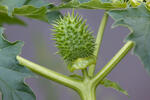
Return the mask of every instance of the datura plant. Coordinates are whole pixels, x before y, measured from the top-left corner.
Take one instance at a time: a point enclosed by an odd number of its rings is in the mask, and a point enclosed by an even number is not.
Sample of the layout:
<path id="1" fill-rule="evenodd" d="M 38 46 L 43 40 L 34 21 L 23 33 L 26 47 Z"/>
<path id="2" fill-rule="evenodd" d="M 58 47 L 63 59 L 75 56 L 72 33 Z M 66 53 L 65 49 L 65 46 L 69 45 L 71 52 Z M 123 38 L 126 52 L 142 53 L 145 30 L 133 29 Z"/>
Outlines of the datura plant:
<path id="1" fill-rule="evenodd" d="M 0 89 L 2 96 L 2 100 L 36 100 L 36 97 L 32 91 L 29 87 L 24 81 L 25 78 L 30 77 L 34 77 L 35 73 L 55 82 L 63 85 L 77 92 L 81 98 L 81 100 L 96 100 L 96 88 L 100 85 L 112 88 L 128 96 L 127 91 L 121 88 L 119 84 L 108 79 L 106 77 L 127 54 L 133 47 L 133 54 L 137 55 L 140 59 L 148 73 L 150 73 L 150 44 L 149 46 L 150 38 L 150 0 L 63 0 L 57 5 L 51 2 L 47 2 L 43 0 L 0 0 Z M 5 28 L 5 24 L 11 25 L 16 24 L 24 26 L 27 25 L 21 18 L 17 16 L 23 16 L 28 18 L 42 21 L 49 24 L 53 26 L 52 33 L 53 39 L 58 50 L 56 54 L 60 55 L 69 71 L 73 73 L 73 77 L 72 75 L 67 76 L 49 69 L 45 67 L 32 62 L 18 55 L 20 54 L 24 43 L 22 41 L 10 42 L 6 39 Z M 124 46 L 117 52 L 114 56 L 101 70 L 95 73 L 96 63 L 98 59 L 99 49 L 101 45 L 104 31 L 107 23 L 107 20 L 109 16 L 114 19 L 114 23 L 111 27 L 124 26 L 130 29 L 131 33 L 126 37 Z M 74 9 L 100 9 L 105 11 L 102 19 L 100 25 L 96 38 L 94 38 L 93 33 L 89 26 L 86 24 L 86 20 L 78 14 L 74 13 Z M 73 12 L 64 15 L 59 12 L 63 9 L 68 9 L 71 8 Z M 78 71 L 81 71 L 82 75 L 78 75 Z"/>

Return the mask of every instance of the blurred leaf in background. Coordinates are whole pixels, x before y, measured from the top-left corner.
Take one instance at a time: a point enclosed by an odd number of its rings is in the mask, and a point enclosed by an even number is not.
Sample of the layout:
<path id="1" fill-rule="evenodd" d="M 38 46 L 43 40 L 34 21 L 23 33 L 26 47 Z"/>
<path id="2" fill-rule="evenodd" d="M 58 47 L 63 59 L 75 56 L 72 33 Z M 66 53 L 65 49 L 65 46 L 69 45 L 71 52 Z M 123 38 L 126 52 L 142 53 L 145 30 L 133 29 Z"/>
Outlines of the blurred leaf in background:
<path id="1" fill-rule="evenodd" d="M 1 13 L 0 11 L 0 26 L 2 26 L 4 24 L 17 24 L 25 26 L 26 24 L 24 21 L 15 16 L 13 17 L 8 16 L 6 13 Z"/>

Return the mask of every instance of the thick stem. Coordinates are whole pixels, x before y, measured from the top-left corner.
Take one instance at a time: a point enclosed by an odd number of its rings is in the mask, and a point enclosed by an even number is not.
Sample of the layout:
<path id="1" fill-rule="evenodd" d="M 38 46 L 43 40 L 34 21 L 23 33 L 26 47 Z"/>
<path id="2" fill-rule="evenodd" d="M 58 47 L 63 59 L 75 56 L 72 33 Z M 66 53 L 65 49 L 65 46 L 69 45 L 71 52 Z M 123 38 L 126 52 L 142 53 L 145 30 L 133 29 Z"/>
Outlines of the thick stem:
<path id="1" fill-rule="evenodd" d="M 81 100 L 96 100 L 96 88 L 92 83 L 91 79 L 88 77 L 84 77 L 84 79 L 81 85 L 80 91 L 81 90 L 79 93 L 79 94 L 81 98 Z"/>
<path id="2" fill-rule="evenodd" d="M 106 13 L 105 12 L 101 21 L 97 35 L 96 41 L 95 52 L 94 50 L 94 55 L 96 58 L 97 60 L 99 51 L 102 41 L 103 37 L 103 35 L 107 22 L 108 18 L 108 14 Z M 89 69 L 89 76 L 93 77 L 92 76 L 94 75 L 95 69 L 96 64 L 94 64 L 90 66 Z"/>
<path id="3" fill-rule="evenodd" d="M 97 73 L 97 74 L 93 79 L 93 84 L 98 85 L 100 81 L 104 79 L 116 66 L 125 56 L 125 54 L 126 56 L 128 52 L 133 48 L 134 44 L 134 42 L 130 41 L 128 41 L 117 53 L 104 67 L 100 70 L 101 71 Z"/>
<path id="4" fill-rule="evenodd" d="M 51 70 L 44 67 L 40 65 L 34 63 L 30 61 L 19 56 L 17 56 L 17 60 L 18 60 L 20 64 L 26 67 L 39 75 L 43 76 L 44 77 L 54 81 L 68 87 L 73 89 L 77 91 L 80 91 L 80 85 L 81 81 L 73 79 L 69 77 L 64 75 Z"/>
<path id="5" fill-rule="evenodd" d="M 82 88 L 79 89 L 81 90 L 79 94 L 82 100 L 96 100 L 95 90 L 95 86 L 94 88 L 91 82 L 91 79 L 88 75 L 87 69 L 83 69 L 85 70 L 82 70 L 83 78 L 82 85 L 81 83 Z"/>
<path id="6" fill-rule="evenodd" d="M 83 93 L 80 94 L 81 98 L 81 100 L 96 100 L 96 94 L 95 96 L 96 92 L 95 94 L 96 90 L 94 88 L 92 89 L 89 88 L 88 90 L 88 88 L 84 90 Z"/>

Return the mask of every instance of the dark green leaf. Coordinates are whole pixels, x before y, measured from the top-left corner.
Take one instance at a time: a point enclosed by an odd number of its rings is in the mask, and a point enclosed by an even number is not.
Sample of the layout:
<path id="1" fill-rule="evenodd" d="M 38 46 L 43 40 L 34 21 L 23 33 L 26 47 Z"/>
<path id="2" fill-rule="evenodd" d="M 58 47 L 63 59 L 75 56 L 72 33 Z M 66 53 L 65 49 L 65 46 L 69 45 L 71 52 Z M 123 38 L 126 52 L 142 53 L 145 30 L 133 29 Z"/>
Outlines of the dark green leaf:
<path id="1" fill-rule="evenodd" d="M 19 65 L 18 61 L 16 60 L 16 56 L 20 54 L 21 49 L 23 45 L 23 42 L 18 41 L 13 43 L 11 43 L 4 39 L 4 37 L 2 35 L 3 30 L 4 29 L 0 28 L 0 35 L 1 33 L 0 40 L 0 90 L 2 93 L 2 100 L 35 100 L 35 96 L 32 91 L 26 84 L 24 81 L 25 78 L 27 77 L 31 77 L 33 74 L 23 66 Z"/>
<path id="2" fill-rule="evenodd" d="M 22 7 L 26 0 L 1 0 L 0 3 L 0 5 L 2 5 L 6 7 L 7 9 L 8 7 L 8 14 L 11 15 L 15 7 L 16 8 Z"/>
<path id="3" fill-rule="evenodd" d="M 150 71 L 150 43 L 149 45 L 150 41 L 150 11 L 148 11 L 144 5 L 142 5 L 136 8 L 129 8 L 125 10 L 114 10 L 109 12 L 109 14 L 115 21 L 114 25 L 113 26 L 113 27 L 121 25 L 124 26 L 128 27 L 131 31 L 131 32 L 128 37 L 127 40 L 131 40 L 135 42 L 134 53 L 136 55 L 140 58 L 144 65 L 144 66 L 149 73 Z"/>
<path id="4" fill-rule="evenodd" d="M 118 83 L 111 81 L 105 78 L 103 81 L 102 80 L 100 84 L 107 88 L 112 88 L 128 96 L 128 95 L 127 91 L 126 91 L 123 89 L 121 87 Z"/>
<path id="5" fill-rule="evenodd" d="M 104 3 L 118 3 L 116 2 L 121 3 L 122 1 L 122 3 L 126 1 L 124 0 L 100 0 Z"/>
<path id="6" fill-rule="evenodd" d="M 11 15 L 14 10 L 14 8 L 20 8 L 25 5 L 31 5 L 36 7 L 40 7 L 48 5 L 48 3 L 43 0 L 1 0 L 0 3 L 0 7 L 1 5 L 0 9 L 2 6 L 2 8 L 5 7 L 7 8 L 9 16 L 10 15 Z"/>
<path id="7" fill-rule="evenodd" d="M 63 2 L 68 2 L 72 0 L 70 0 L 60 0 Z"/>
<path id="8" fill-rule="evenodd" d="M 23 16 L 31 18 L 40 20 L 45 21 L 47 21 L 47 17 L 46 14 L 47 8 L 45 6 L 38 8 L 37 8 L 33 6 L 28 5 L 24 6 L 20 8 L 15 8 L 13 14 L 21 16 Z"/>
<path id="9" fill-rule="evenodd" d="M 25 22 L 24 22 L 20 19 L 14 16 L 15 17 L 11 17 L 6 14 L 7 13 L 1 13 L 0 11 L 0 26 L 2 26 L 4 24 L 15 24 L 26 25 Z"/>
<path id="10" fill-rule="evenodd" d="M 12 0 L 14 1 L 10 0 L 4 0 L 0 1 L 0 12 L 8 14 L 7 13 L 10 15 L 16 15 L 28 17 L 30 18 L 39 20 L 47 22 L 52 22 L 52 20 L 54 20 L 58 18 L 60 16 L 62 16 L 60 12 L 58 11 L 49 11 L 51 10 L 47 7 L 50 5 L 49 3 L 44 1 L 45 0 Z M 14 3 L 11 3 L 12 2 Z"/>
<path id="11" fill-rule="evenodd" d="M 48 23 L 52 23 L 53 22 L 57 19 L 63 16 L 59 11 L 51 11 L 47 13 Z"/>
<path id="12" fill-rule="evenodd" d="M 53 8 L 56 9 L 71 8 L 78 8 L 93 9 L 103 9 L 108 10 L 113 9 L 126 8 L 127 4 L 125 3 L 118 2 L 110 3 L 103 3 L 99 0 L 89 0 L 91 1 L 87 0 L 89 2 L 79 3 L 82 2 L 77 0 L 73 0 L 67 3 L 62 4 L 57 7 Z"/>
<path id="13" fill-rule="evenodd" d="M 49 7 L 48 9 L 47 6 L 43 6 L 39 8 L 33 7 L 35 6 L 27 5 L 25 6 L 24 6 L 20 8 L 15 8 L 14 11 L 15 16 L 16 15 L 23 16 L 31 18 L 36 19 L 50 23 L 54 20 L 55 20 L 61 16 L 63 15 L 58 11 L 48 11 Z"/>
<path id="14" fill-rule="evenodd" d="M 23 5 L 31 5 L 39 8 L 43 6 L 48 6 L 48 2 L 46 2 L 43 0 L 26 0 L 25 4 Z"/>

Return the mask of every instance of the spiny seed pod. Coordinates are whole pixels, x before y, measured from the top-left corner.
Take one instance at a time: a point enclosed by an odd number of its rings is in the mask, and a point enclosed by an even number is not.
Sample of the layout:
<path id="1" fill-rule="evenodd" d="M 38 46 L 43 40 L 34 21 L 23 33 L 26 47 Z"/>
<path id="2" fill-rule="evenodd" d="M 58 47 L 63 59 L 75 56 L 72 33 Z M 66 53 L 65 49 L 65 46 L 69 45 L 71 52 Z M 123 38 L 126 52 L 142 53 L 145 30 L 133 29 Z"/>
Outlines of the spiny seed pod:
<path id="1" fill-rule="evenodd" d="M 56 33 L 52 34 L 54 35 L 54 39 L 56 42 L 56 46 L 58 49 L 58 54 L 60 54 L 67 63 L 69 63 L 77 59 L 78 58 L 83 58 L 87 57 L 92 56 L 95 48 L 95 40 L 93 36 L 92 37 L 92 32 L 89 31 L 87 24 L 86 26 L 86 21 L 83 21 L 83 18 L 79 16 L 78 18 L 78 13 L 75 17 L 74 15 L 74 11 L 70 16 L 69 12 L 68 15 L 65 15 L 64 18 L 61 18 L 55 21 L 54 25 L 53 23 L 53 27 L 52 31 Z"/>

